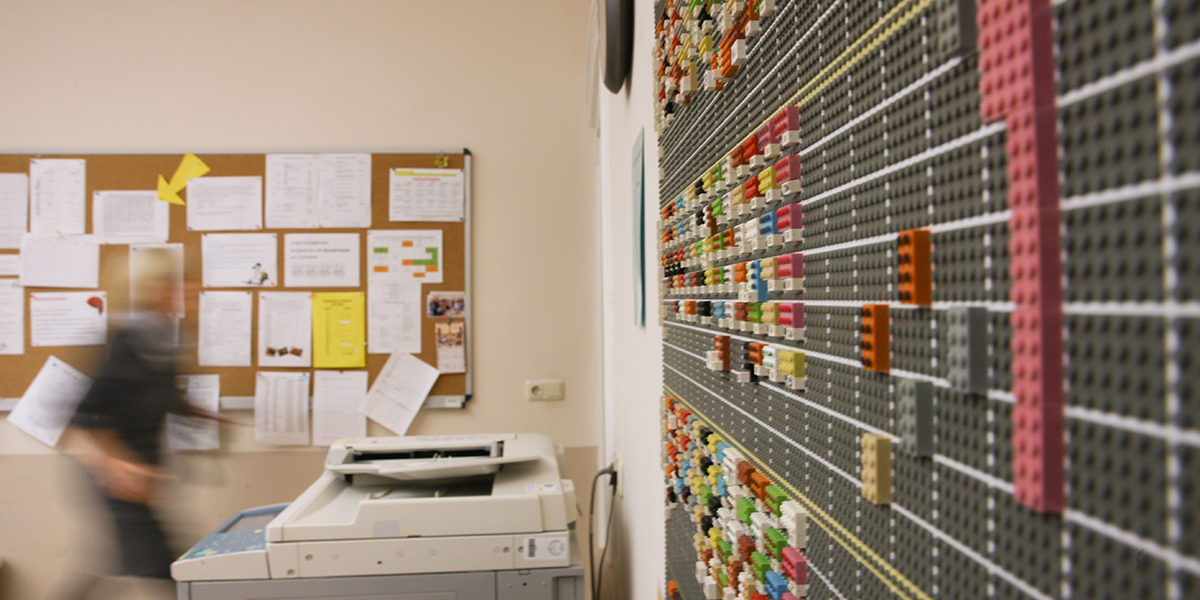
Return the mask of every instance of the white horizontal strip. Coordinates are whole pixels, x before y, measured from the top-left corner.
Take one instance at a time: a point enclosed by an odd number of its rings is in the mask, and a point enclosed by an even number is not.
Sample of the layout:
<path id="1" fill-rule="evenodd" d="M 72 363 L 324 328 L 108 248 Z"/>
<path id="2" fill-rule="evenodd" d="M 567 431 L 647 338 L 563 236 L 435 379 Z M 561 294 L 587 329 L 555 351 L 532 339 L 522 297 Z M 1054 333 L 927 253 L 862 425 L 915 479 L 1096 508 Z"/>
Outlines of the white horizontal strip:
<path id="1" fill-rule="evenodd" d="M 964 219 L 928 225 L 927 229 L 932 233 L 940 233 L 970 228 L 987 226 L 1000 223 L 1008 223 L 1012 215 L 1012 210 L 1004 210 L 996 212 L 970 217 Z"/>
<path id="2" fill-rule="evenodd" d="M 1066 406 L 1065 411 L 1065 416 L 1073 420 L 1086 422 L 1164 440 L 1170 443 L 1200 448 L 1200 431 L 1194 430 L 1187 430 L 1171 425 L 1165 425 L 1137 419 L 1122 415 L 1104 412 L 1077 406 Z"/>
<path id="3" fill-rule="evenodd" d="M 992 488 L 1002 491 L 1010 495 L 1014 493 L 1014 485 L 1010 483 L 978 470 L 940 454 L 933 455 L 933 461 L 943 465 L 979 481 L 987 485 Z"/>
<path id="4" fill-rule="evenodd" d="M 1192 42 L 1180 46 L 1173 50 L 1158 54 L 1153 58 L 1134 65 L 1065 93 L 1057 98 L 1057 106 L 1061 108 L 1081 101 L 1175 66 L 1200 56 L 1200 42 Z"/>
<path id="5" fill-rule="evenodd" d="M 693 353 L 673 344 L 670 344 L 666 342 L 663 342 L 663 346 L 671 348 L 681 353 L 686 354 L 703 362 L 707 362 L 706 357 Z"/>
<path id="6" fill-rule="evenodd" d="M 1063 313 L 1070 315 L 1124 316 L 1170 317 L 1200 318 L 1200 302 L 1190 302 L 1180 303 L 1172 301 L 1167 301 L 1160 303 L 1123 303 L 1113 302 L 1091 303 L 1067 303 L 1063 305 Z"/>
<path id="7" fill-rule="evenodd" d="M 933 536 L 954 548 L 964 555 L 985 567 L 989 573 L 1006 581 L 1037 600 L 1054 600 L 1038 590 L 968 547 L 958 540 L 946 534 L 921 518 L 896 503 L 891 503 L 891 509 L 904 516 L 917 525 L 930 532 Z"/>
<path id="8" fill-rule="evenodd" d="M 814 300 L 775 300 L 774 302 L 799 302 L 806 306 L 819 307 L 861 307 L 865 305 L 876 305 L 881 304 L 888 305 L 889 309 L 906 310 L 928 309 L 939 310 L 947 310 L 958 307 L 981 307 L 986 309 L 990 312 L 1014 312 L 1016 303 L 1008 302 L 966 301 L 941 301 L 926 305 L 905 304 L 898 301 L 886 301 L 876 300 L 864 301 Z M 677 296 L 659 299 L 661 303 L 696 301 L 739 302 L 736 298 L 731 297 L 721 298 L 704 298 L 692 296 Z"/>
<path id="9" fill-rule="evenodd" d="M 1123 202 L 1137 199 L 1169 194 L 1192 189 L 1200 188 L 1200 173 L 1193 172 L 1175 176 L 1166 176 L 1157 180 L 1146 181 L 1117 188 L 1069 197 L 1062 200 L 1061 205 L 1061 211 L 1074 210 Z"/>
<path id="10" fill-rule="evenodd" d="M 931 71 L 903 89 L 853 119 L 844 125 L 800 152 L 801 159 L 816 149 L 832 140 L 843 138 L 845 133 L 860 123 L 881 111 L 947 72 L 959 64 L 962 59 L 955 57 Z"/>
<path id="11" fill-rule="evenodd" d="M 1095 532 L 1134 549 L 1145 552 L 1168 564 L 1172 570 L 1183 570 L 1200 577 L 1200 560 L 1183 555 L 1172 549 L 1163 547 L 1155 542 L 1126 531 L 1093 517 L 1074 510 L 1066 510 L 1063 516 L 1064 520 L 1087 528 Z"/>
<path id="12" fill-rule="evenodd" d="M 887 431 L 875 427 L 828 408 L 802 397 L 795 393 L 761 381 L 758 385 L 778 394 L 783 395 L 800 402 L 805 405 L 865 431 L 888 437 L 894 442 L 899 441 L 899 437 Z"/>
<path id="13" fill-rule="evenodd" d="M 710 394 L 728 406 L 754 422 L 765 430 L 773 434 L 783 442 L 799 450 L 823 465 L 831 471 L 846 479 L 856 487 L 861 487 L 862 481 L 844 472 L 825 459 L 803 446 L 784 436 L 779 432 L 759 419 L 688 376 L 672 366 L 664 364 L 664 367 L 674 372 L 698 388 Z"/>
<path id="14" fill-rule="evenodd" d="M 895 172 L 920 163 L 999 133 L 1005 129 L 1005 123 L 1001 121 L 983 126 L 978 130 L 894 164 L 875 171 L 870 174 L 814 196 L 801 202 L 806 206 L 847 190 L 855 188 Z"/>
<path id="15" fill-rule="evenodd" d="M 821 246 L 815 248 L 802 250 L 802 253 L 806 256 L 816 255 L 829 252 L 859 247 L 867 245 L 890 242 L 897 243 L 897 233 L 892 233 L 853 240 L 851 241 Z M 811 238 L 806 241 L 813 241 Z"/>

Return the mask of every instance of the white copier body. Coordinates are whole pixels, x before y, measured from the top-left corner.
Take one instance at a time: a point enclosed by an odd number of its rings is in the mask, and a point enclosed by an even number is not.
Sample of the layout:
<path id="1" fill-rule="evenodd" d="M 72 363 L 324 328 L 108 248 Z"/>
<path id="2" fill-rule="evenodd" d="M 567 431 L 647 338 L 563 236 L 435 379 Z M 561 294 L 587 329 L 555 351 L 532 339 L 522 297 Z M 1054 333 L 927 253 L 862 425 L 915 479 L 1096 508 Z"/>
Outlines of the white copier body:
<path id="1" fill-rule="evenodd" d="M 290 505 L 254 509 L 240 513 L 190 550 L 171 567 L 182 600 L 199 600 L 233 598 L 314 598 L 334 596 L 304 595 L 298 591 L 332 584 L 339 598 L 379 598 L 380 579 L 414 574 L 553 573 L 551 588 L 582 588 L 572 532 L 576 506 L 573 482 L 565 477 L 559 449 L 546 436 L 534 434 L 497 434 L 489 435 L 368 438 L 345 440 L 330 447 L 324 473 Z M 252 591 L 204 595 L 208 590 L 240 588 Z M 365 585 L 361 596 L 351 593 L 358 582 Z M 487 597 L 474 590 L 458 597 Z"/>

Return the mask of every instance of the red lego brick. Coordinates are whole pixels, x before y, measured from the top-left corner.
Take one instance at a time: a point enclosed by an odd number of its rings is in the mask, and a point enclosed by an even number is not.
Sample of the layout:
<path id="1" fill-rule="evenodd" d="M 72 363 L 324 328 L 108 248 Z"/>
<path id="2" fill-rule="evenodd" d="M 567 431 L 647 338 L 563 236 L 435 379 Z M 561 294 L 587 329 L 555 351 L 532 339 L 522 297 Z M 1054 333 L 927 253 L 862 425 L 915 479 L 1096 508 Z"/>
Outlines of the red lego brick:
<path id="1" fill-rule="evenodd" d="M 742 145 L 742 157 L 745 162 L 749 162 L 754 156 L 758 155 L 761 151 L 757 142 L 757 136 L 751 136 L 745 140 Z"/>

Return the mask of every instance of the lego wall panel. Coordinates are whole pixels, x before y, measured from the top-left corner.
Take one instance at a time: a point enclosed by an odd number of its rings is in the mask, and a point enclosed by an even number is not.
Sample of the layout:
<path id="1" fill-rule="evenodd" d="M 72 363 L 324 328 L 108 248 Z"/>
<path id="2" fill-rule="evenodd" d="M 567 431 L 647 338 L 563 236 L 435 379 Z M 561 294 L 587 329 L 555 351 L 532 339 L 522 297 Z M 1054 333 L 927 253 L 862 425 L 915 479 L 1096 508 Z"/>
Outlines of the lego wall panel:
<path id="1" fill-rule="evenodd" d="M 1191 598 L 1200 580 L 1197 508 L 1200 455 L 1200 200 L 1200 9 L 1194 2 L 1105 0 L 664 0 L 656 5 L 654 65 L 660 178 L 660 322 L 663 327 L 663 460 L 669 509 L 668 596 L 690 599 L 897 598 Z"/>

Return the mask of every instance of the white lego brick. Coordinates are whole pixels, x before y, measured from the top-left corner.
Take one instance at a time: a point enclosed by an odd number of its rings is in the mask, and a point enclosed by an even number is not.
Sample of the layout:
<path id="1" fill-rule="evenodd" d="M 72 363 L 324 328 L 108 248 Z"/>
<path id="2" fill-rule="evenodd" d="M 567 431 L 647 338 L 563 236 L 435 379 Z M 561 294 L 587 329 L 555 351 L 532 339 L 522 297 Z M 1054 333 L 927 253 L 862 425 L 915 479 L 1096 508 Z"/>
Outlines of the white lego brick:
<path id="1" fill-rule="evenodd" d="M 783 288 L 785 291 L 798 292 L 804 291 L 804 278 L 791 278 L 782 280 L 784 283 Z"/>

